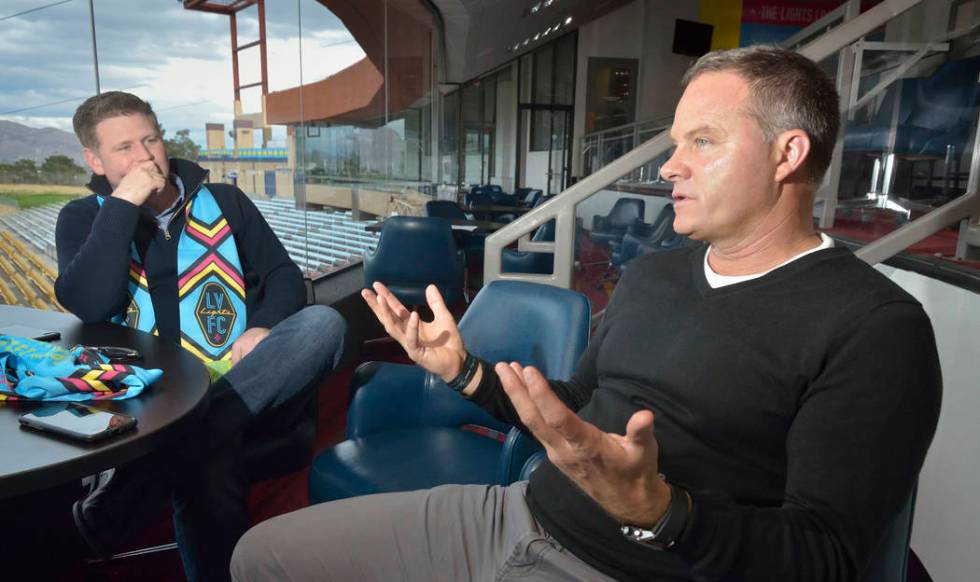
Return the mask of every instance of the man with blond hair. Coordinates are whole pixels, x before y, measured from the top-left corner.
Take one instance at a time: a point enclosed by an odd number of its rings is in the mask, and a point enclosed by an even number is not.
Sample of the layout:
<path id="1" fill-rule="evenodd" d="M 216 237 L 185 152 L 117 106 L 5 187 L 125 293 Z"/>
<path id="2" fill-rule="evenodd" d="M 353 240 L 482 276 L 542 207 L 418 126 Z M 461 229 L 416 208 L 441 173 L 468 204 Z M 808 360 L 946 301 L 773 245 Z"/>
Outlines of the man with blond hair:
<path id="1" fill-rule="evenodd" d="M 61 304 L 85 322 L 112 321 L 175 341 L 219 372 L 231 369 L 212 384 L 208 411 L 177 443 L 137 462 L 99 475 L 87 497 L 74 505 L 75 525 L 93 552 L 105 557 L 115 552 L 131 527 L 139 526 L 158 504 L 154 502 L 172 493 L 178 542 L 188 580 L 227 580 L 229 560 L 236 541 L 248 526 L 247 495 L 248 483 L 243 462 L 242 435 L 257 415 L 296 406 L 314 396 L 319 379 L 338 363 L 346 325 L 338 313 L 325 306 L 305 307 L 306 295 L 301 273 L 252 202 L 235 186 L 207 183 L 208 172 L 190 161 L 167 158 L 158 121 L 148 102 L 125 92 L 109 92 L 89 98 L 75 111 L 74 126 L 93 176 L 88 186 L 93 195 L 72 201 L 60 212 L 56 232 L 59 272 L 54 288 Z"/>

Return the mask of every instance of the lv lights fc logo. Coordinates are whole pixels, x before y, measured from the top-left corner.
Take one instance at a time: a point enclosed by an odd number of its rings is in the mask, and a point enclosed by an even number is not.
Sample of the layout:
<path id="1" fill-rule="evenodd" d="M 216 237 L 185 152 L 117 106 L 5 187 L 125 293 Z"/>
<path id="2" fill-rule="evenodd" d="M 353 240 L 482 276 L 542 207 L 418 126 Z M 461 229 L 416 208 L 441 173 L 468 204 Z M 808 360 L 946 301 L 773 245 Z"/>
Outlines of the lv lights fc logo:
<path id="1" fill-rule="evenodd" d="M 217 283 L 209 282 L 203 288 L 195 312 L 201 330 L 207 342 L 214 347 L 221 347 L 227 342 L 231 333 L 237 314 L 225 289 Z"/>

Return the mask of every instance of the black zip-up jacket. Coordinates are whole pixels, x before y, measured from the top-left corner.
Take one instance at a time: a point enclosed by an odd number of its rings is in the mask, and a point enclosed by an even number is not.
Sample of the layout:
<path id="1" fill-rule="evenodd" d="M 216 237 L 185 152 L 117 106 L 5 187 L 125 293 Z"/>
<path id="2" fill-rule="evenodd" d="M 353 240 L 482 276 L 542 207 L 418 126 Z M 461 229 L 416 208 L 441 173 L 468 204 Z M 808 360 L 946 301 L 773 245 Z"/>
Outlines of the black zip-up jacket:
<path id="1" fill-rule="evenodd" d="M 59 276 L 55 283 L 56 296 L 61 304 L 85 322 L 105 321 L 122 312 L 128 304 L 128 271 L 130 259 L 130 243 L 134 241 L 145 269 L 160 336 L 173 341 L 179 341 L 179 306 L 177 294 L 177 245 L 186 220 L 181 206 L 163 232 L 152 211 L 111 196 L 112 188 L 104 176 L 93 175 L 88 187 L 94 194 L 68 203 L 59 214 L 56 230 Z M 239 188 L 224 184 L 207 184 L 234 234 L 246 285 L 247 327 L 272 327 L 304 306 L 306 295 L 301 273 L 255 206 Z M 194 198 L 208 177 L 208 171 L 187 160 L 170 159 L 170 172 L 179 176 L 185 187 L 184 205 Z M 95 194 L 106 197 L 101 208 Z"/>

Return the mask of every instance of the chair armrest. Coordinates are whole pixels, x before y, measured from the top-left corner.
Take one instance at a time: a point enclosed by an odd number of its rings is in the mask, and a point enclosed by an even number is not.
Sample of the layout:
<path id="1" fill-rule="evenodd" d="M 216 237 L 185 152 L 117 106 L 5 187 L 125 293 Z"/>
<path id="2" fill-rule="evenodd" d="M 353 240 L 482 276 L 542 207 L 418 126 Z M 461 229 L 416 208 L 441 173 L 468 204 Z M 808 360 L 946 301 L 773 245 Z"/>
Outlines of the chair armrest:
<path id="1" fill-rule="evenodd" d="M 522 467 L 518 480 L 527 480 L 532 472 L 547 458 L 545 450 L 539 450 L 530 456 Z"/>
<path id="2" fill-rule="evenodd" d="M 627 227 L 627 233 L 638 238 L 646 238 L 651 236 L 654 225 L 643 221 L 642 219 L 638 219 Z"/>
<path id="3" fill-rule="evenodd" d="M 356 438 L 383 431 L 415 427 L 419 425 L 425 400 L 424 395 L 426 372 L 420 366 L 377 362 L 369 362 L 360 366 L 354 374 L 351 384 L 352 397 L 347 417 L 347 439 Z"/>
<path id="4" fill-rule="evenodd" d="M 538 441 L 528 434 L 515 427 L 509 431 L 498 461 L 498 482 L 502 485 L 508 485 L 522 478 L 523 470 L 530 457 L 539 451 L 543 453 L 543 448 Z"/>

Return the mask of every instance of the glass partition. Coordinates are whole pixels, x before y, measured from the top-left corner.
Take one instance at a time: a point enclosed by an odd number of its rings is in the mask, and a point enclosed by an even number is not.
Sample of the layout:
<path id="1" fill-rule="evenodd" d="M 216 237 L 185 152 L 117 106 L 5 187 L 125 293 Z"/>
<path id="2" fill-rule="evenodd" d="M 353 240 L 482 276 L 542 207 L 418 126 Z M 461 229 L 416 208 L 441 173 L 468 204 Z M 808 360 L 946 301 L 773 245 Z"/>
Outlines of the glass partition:
<path id="1" fill-rule="evenodd" d="M 977 47 L 978 32 L 975 19 L 977 2 L 953 2 L 941 8 L 921 3 L 820 65 L 838 78 L 845 114 L 840 140 L 840 164 L 824 183 L 824 196 L 836 192 L 836 207 L 831 210 L 821 201 L 816 210 L 821 226 L 828 232 L 864 241 L 876 239 L 964 194 L 966 189 L 980 106 L 980 53 Z M 912 247 L 910 251 L 967 265 L 957 254 L 957 241 L 961 226 L 959 221 Z"/>
<path id="2" fill-rule="evenodd" d="M 3 238 L 0 302 L 57 308 L 51 287 L 57 272 L 53 230 L 63 201 L 88 193 L 84 186 L 89 173 L 70 123 L 76 106 L 98 91 L 128 90 L 151 103 L 165 132 L 169 154 L 198 163 L 210 172 L 210 180 L 235 184 L 251 198 L 306 276 L 316 277 L 354 263 L 376 245 L 378 234 L 365 229 L 379 218 L 394 214 L 421 214 L 426 200 L 437 193 L 436 182 L 457 182 L 456 130 L 459 105 L 450 94 L 440 111 L 433 62 L 435 29 L 429 5 L 422 0 L 372 0 L 326 5 L 315 0 L 228 2 L 210 2 L 202 12 L 191 2 L 170 2 L 155 8 L 153 19 L 125 0 L 100 0 L 90 3 L 7 0 L 0 9 L 0 64 L 5 74 L 0 99 L 0 234 Z M 479 137 L 476 150 L 492 148 L 492 135 Z M 484 100 L 489 111 L 495 101 Z"/>
<path id="3" fill-rule="evenodd" d="M 135 93 L 151 103 L 162 127 L 169 155 L 200 162 L 209 123 L 230 123 L 233 113 L 227 18 L 186 11 L 177 2 L 166 2 L 154 19 L 128 2 L 106 0 L 90 2 L 39 2 L 35 0 L 5 0 L 0 7 L 0 69 L 4 73 L 0 89 L 0 303 L 60 310 L 52 289 L 57 272 L 54 231 L 59 211 L 67 201 L 90 193 L 85 187 L 90 174 L 71 124 L 76 107 L 95 93 L 120 90 Z"/>

